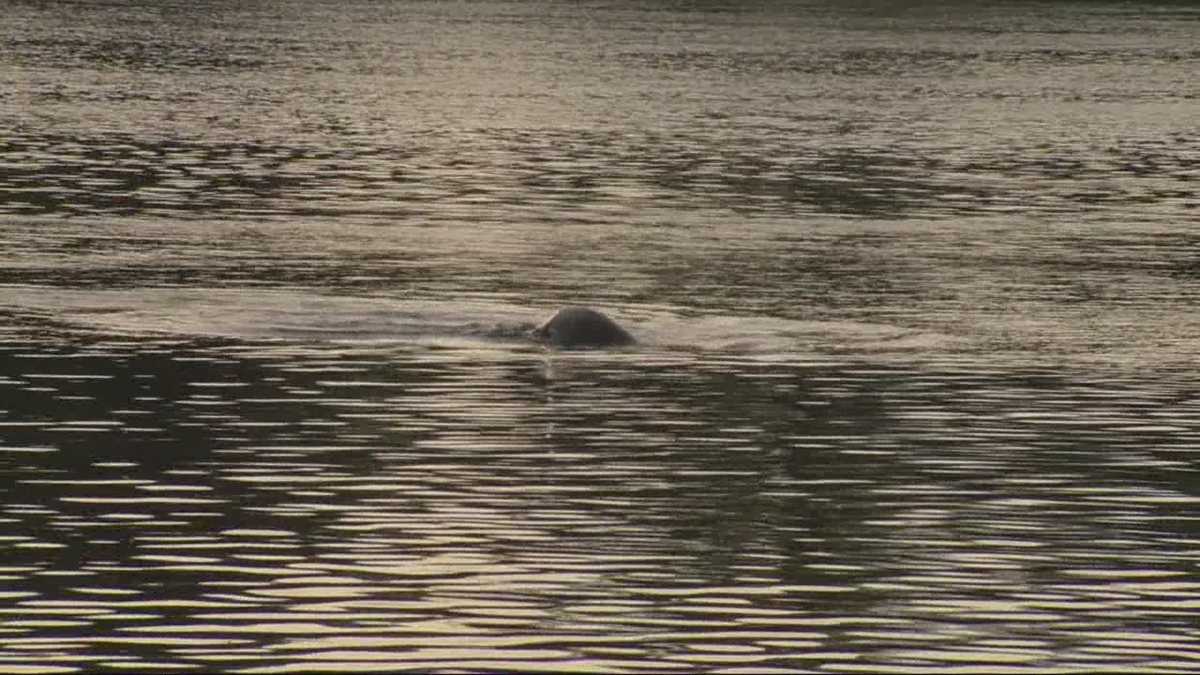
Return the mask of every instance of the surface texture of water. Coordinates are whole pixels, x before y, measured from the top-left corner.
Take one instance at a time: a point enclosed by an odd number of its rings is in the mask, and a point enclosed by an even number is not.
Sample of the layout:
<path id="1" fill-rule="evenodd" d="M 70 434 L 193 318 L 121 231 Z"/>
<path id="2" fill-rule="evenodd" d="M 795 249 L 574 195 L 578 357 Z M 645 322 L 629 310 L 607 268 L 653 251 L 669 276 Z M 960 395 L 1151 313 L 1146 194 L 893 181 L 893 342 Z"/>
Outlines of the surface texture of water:
<path id="1" fill-rule="evenodd" d="M 0 672 L 344 670 L 666 672 L 1193 671 L 1200 667 L 1200 387 L 1194 373 L 1197 353 L 1200 13 L 1188 3 L 1024 2 L 954 4 L 639 2 L 8 3 L 0 36 Z M 637 347 L 611 351 L 551 352 L 524 339 L 525 328 L 565 303 L 602 306 L 640 338 Z"/>

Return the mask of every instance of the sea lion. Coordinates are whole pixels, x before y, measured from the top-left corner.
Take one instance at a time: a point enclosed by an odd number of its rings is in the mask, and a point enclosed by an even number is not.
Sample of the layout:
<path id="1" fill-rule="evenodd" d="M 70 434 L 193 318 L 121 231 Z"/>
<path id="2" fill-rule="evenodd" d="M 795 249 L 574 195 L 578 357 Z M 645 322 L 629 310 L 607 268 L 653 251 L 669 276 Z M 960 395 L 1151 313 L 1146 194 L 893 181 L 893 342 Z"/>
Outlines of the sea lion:
<path id="1" fill-rule="evenodd" d="M 635 342 L 633 336 L 603 313 L 587 307 L 567 307 L 560 310 L 536 328 L 530 331 L 530 336 L 536 340 L 562 349 L 605 347 L 627 345 Z"/>

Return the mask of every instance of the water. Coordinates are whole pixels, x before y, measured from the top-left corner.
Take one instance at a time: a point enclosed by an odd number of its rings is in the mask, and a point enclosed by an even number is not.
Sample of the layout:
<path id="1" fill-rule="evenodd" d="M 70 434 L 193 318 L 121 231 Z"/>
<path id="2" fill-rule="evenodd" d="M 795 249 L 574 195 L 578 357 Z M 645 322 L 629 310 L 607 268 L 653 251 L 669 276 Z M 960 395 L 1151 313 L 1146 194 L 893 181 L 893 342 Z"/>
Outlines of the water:
<path id="1" fill-rule="evenodd" d="M 1195 671 L 1200 665 L 1200 560 L 1196 280 L 1200 13 L 1188 3 L 1024 2 L 894 7 L 885 3 L 295 2 L 285 3 L 9 3 L 0 31 L 0 672 L 574 671 L 663 672 Z M 641 340 L 633 349 L 554 353 L 523 339 L 523 329 L 566 303 L 603 307 Z"/>

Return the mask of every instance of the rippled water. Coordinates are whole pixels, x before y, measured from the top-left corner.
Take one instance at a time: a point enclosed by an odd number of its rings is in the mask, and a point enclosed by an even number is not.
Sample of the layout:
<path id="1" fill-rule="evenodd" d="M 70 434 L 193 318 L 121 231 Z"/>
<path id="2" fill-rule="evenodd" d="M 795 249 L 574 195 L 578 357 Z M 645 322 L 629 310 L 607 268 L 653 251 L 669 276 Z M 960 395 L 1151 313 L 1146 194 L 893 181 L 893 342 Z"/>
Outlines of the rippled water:
<path id="1" fill-rule="evenodd" d="M 1188 3 L 1023 2 L 895 7 L 886 3 L 489 2 L 9 3 L 0 34 L 0 672 L 554 671 L 665 672 L 1193 671 L 1200 667 L 1200 402 L 1197 300 L 1200 13 Z M 602 306 L 640 339 L 633 349 L 551 352 L 525 339 L 523 330 L 565 303 Z"/>

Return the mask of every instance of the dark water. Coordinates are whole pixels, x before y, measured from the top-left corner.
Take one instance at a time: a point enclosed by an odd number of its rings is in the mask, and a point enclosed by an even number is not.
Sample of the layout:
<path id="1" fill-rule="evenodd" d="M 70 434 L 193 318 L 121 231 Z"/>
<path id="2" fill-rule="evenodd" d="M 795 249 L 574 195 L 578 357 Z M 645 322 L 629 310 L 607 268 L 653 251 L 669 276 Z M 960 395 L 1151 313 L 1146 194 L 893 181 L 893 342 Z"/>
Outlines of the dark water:
<path id="1" fill-rule="evenodd" d="M 753 672 L 1196 671 L 1200 662 L 1200 384 L 1198 378 L 1200 12 L 1189 3 L 1027 2 L 972 4 L 635 2 L 88 3 L 7 3 L 0 42 L 0 672 L 355 671 Z M 522 339 L 527 326 L 565 303 L 602 306 L 641 339 L 633 349 L 555 353 Z"/>

